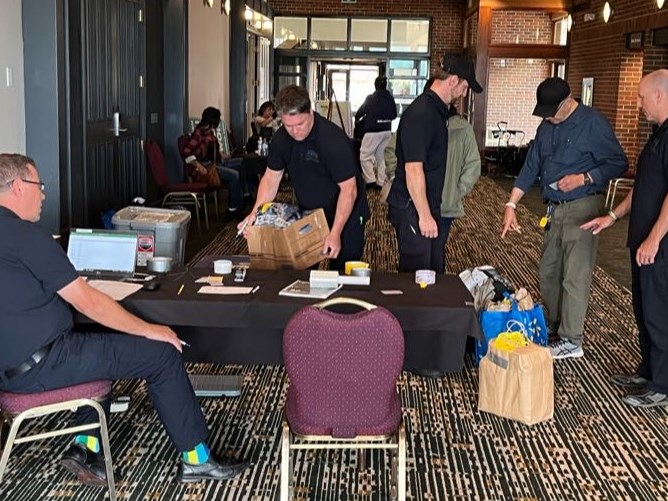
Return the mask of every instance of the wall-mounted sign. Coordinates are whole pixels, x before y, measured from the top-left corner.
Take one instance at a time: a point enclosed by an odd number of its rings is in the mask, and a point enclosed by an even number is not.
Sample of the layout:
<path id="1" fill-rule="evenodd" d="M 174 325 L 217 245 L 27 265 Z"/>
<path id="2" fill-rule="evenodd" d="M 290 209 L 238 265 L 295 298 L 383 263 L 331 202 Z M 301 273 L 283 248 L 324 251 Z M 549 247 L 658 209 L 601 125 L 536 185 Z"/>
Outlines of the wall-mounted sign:
<path id="1" fill-rule="evenodd" d="M 633 50 L 642 49 L 644 42 L 644 34 L 643 30 L 638 32 L 634 32 L 626 34 L 626 49 Z"/>
<path id="2" fill-rule="evenodd" d="M 584 13 L 583 17 L 583 21 L 586 22 L 590 22 L 595 21 L 596 17 L 596 14 L 592 12 L 588 13 Z"/>

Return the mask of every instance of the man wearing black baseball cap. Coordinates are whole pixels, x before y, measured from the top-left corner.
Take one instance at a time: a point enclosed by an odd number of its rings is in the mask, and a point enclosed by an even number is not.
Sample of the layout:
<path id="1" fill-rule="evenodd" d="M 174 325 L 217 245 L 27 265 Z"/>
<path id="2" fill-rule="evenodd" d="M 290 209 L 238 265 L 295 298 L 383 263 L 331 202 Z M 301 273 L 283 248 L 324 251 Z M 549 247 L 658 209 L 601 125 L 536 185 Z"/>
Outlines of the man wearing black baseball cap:
<path id="1" fill-rule="evenodd" d="M 539 267 L 539 277 L 542 297 L 548 313 L 548 330 L 559 337 L 549 345 L 554 359 L 583 357 L 583 331 L 597 246 L 597 236 L 581 229 L 580 225 L 604 213 L 602 192 L 612 178 L 619 177 L 628 167 L 628 161 L 607 119 L 595 109 L 581 104 L 571 97 L 570 87 L 562 78 L 554 77 L 545 80 L 538 86 L 536 94 L 537 103 L 532 114 L 544 118 L 537 131 L 505 208 L 501 237 L 505 237 L 509 230 L 520 231 L 515 211 L 517 203 L 536 181 L 540 178 L 540 191 L 547 206 L 545 215 L 538 224 L 545 230 L 542 255 Z"/>
<path id="2" fill-rule="evenodd" d="M 396 146 L 397 167 L 394 180 L 387 200 L 390 219 L 396 230 L 399 250 L 399 272 L 410 272 L 420 269 L 430 269 L 440 273 L 444 272 L 444 247 L 448 229 L 441 221 L 440 214 L 441 196 L 445 178 L 447 151 L 447 122 L 450 105 L 466 93 L 469 88 L 479 93 L 483 89 L 476 79 L 472 59 L 462 55 L 445 55 L 429 89 L 415 99 L 402 115 L 398 128 Z"/>

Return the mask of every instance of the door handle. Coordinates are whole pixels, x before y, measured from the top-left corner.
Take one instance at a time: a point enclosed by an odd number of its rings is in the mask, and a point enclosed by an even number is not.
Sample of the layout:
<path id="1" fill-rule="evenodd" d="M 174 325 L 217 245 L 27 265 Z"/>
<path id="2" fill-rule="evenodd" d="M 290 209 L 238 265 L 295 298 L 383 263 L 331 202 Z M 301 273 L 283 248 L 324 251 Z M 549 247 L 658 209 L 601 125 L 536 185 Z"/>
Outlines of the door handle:
<path id="1" fill-rule="evenodd" d="M 120 132 L 125 132 L 129 129 L 125 128 L 120 128 L 120 112 L 115 112 L 112 119 L 113 127 L 107 130 L 113 131 L 115 137 L 119 137 L 120 136 Z"/>

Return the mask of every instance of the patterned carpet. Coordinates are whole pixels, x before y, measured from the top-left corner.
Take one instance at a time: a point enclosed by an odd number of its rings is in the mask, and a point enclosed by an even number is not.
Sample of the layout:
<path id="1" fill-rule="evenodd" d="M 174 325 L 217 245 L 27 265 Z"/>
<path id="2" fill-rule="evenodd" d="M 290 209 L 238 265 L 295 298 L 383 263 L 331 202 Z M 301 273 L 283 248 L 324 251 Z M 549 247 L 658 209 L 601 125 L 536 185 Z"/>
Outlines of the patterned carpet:
<path id="1" fill-rule="evenodd" d="M 488 500 L 591 500 L 668 499 L 668 409 L 632 410 L 619 401 L 623 393 L 606 382 L 610 374 L 633 369 L 638 357 L 629 293 L 597 268 L 594 278 L 585 336 L 585 358 L 555 363 L 555 419 L 530 427 L 477 411 L 477 371 L 467 356 L 464 372 L 439 379 L 424 379 L 405 372 L 399 384 L 408 436 L 408 500 L 419 501 L 455 499 Z M 114 392 L 133 396 L 129 412 L 112 416 L 112 447 L 115 463 L 125 477 L 118 487 L 119 499 L 155 501 L 273 500 L 279 480 L 279 426 L 287 386 L 282 367 L 252 366 L 192 366 L 189 371 L 244 375 L 244 391 L 238 399 L 202 399 L 202 406 L 212 427 L 212 448 L 227 454 L 237 453 L 253 461 L 253 467 L 237 480 L 182 486 L 174 482 L 177 460 L 149 402 L 143 384 L 132 381 L 116 383 Z M 498 239 L 502 206 L 508 196 L 493 182 L 483 177 L 466 203 L 467 217 L 455 224 L 447 247 L 449 271 L 482 264 L 493 264 L 517 285 L 525 285 L 535 297 L 539 295 L 536 274 L 541 238 L 534 216 L 520 206 L 517 211 L 524 233 Z M 384 454 L 369 454 L 366 470 L 359 472 L 357 453 L 322 452 L 302 454 L 295 463 L 296 499 L 326 501 L 387 501 L 388 471 Z M 13 455 L 6 478 L 0 486 L 0 500 L 97 500 L 106 498 L 104 489 L 82 487 L 61 471 L 56 460 L 68 445 L 66 439 L 58 439 L 21 447 Z M 373 216 L 367 230 L 366 258 L 376 270 L 396 269 L 394 234 L 385 219 L 385 210 L 374 192 L 371 196 Z M 245 253 L 232 227 L 226 229 L 199 255 Z M 45 424 L 57 427 L 56 418 Z"/>

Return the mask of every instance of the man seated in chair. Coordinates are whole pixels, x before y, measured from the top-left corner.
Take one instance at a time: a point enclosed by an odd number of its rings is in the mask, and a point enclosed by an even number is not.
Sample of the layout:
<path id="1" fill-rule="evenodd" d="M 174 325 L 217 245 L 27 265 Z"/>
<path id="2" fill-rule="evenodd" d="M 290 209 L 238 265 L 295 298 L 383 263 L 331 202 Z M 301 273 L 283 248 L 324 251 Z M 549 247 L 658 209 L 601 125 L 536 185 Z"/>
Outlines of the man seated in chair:
<path id="1" fill-rule="evenodd" d="M 0 154 L 0 246 L 0 279 L 4 285 L 0 291 L 0 390 L 21 393 L 40 392 L 98 380 L 137 378 L 146 379 L 148 393 L 175 448 L 183 454 L 177 477 L 182 482 L 228 479 L 242 472 L 248 465 L 240 461 L 215 459 L 206 445 L 209 430 L 185 370 L 181 356 L 182 345 L 176 334 L 167 326 L 148 323 L 129 313 L 109 296 L 93 288 L 80 278 L 58 243 L 35 223 L 39 221 L 44 195 L 44 185 L 33 160 L 18 154 Z M 63 465 L 86 484 L 106 485 L 105 465 L 100 451 L 99 434 L 78 435 L 61 460 Z M 83 333 L 73 331 L 73 316 L 69 305 L 99 324 L 114 331 L 106 333 Z M 97 413 L 86 407 L 76 415 L 81 424 L 96 422 Z M 109 401 L 103 404 L 108 415 Z"/>

